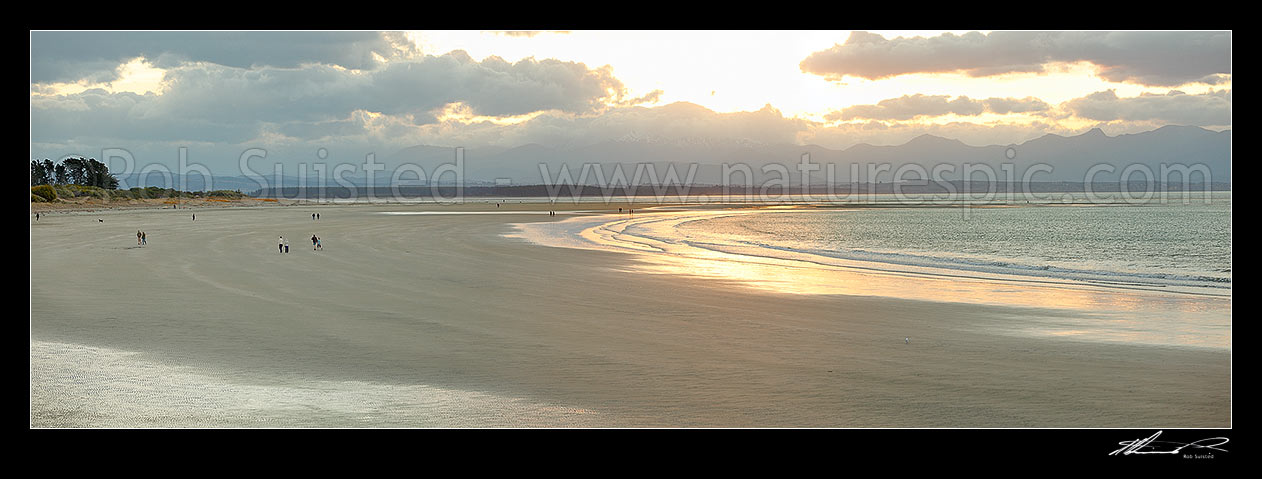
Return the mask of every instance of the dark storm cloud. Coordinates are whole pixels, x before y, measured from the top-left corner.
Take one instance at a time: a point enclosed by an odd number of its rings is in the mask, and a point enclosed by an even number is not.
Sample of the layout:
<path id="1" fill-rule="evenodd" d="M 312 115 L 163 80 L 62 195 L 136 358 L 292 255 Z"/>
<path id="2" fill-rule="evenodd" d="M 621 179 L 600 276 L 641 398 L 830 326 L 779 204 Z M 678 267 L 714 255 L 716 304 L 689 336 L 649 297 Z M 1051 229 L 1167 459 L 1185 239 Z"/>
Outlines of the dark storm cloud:
<path id="1" fill-rule="evenodd" d="M 323 64 L 310 64 L 300 68 L 265 67 L 246 69 L 207 63 L 191 64 L 167 70 L 162 94 L 111 93 L 98 89 L 67 95 L 36 95 L 31 98 L 32 139 L 41 141 L 90 134 L 104 137 L 137 140 L 247 141 L 265 125 L 283 125 L 284 134 L 305 139 L 304 124 L 318 137 L 337 131 L 353 131 L 364 123 L 351 120 L 356 111 L 403 117 L 410 124 L 434 123 L 434 112 L 451 103 L 462 102 L 475 114 L 491 116 L 517 115 L 549 110 L 578 114 L 592 113 L 623 101 L 626 89 L 608 67 L 590 69 L 581 63 L 527 59 L 512 64 L 496 57 L 477 62 L 461 51 L 440 56 L 392 62 L 378 69 L 356 72 Z"/>
<path id="2" fill-rule="evenodd" d="M 878 79 L 907 74 L 961 72 L 978 77 L 1017 72 L 1042 72 L 1047 63 L 1087 61 L 1097 66 L 1099 76 L 1112 82 L 1126 82 L 1154 86 L 1172 86 L 1193 82 L 1216 84 L 1228 80 L 1231 73 L 1231 32 L 994 32 L 987 35 L 976 32 L 958 35 L 948 33 L 937 36 L 887 39 L 877 34 L 857 31 L 852 33 L 846 42 L 812 54 L 800 63 L 802 71 L 832 78 L 848 76 L 870 79 Z"/>
<path id="3" fill-rule="evenodd" d="M 1179 91 L 1172 91 L 1166 95 L 1150 94 L 1143 94 L 1137 97 L 1119 98 L 1113 90 L 1107 90 L 1065 102 L 1063 106 L 1077 117 L 1100 121 L 1147 121 L 1169 124 L 1200 126 L 1222 126 L 1231 124 L 1231 91 L 1215 91 L 1203 94 L 1190 95 Z"/>
<path id="4" fill-rule="evenodd" d="M 581 63 L 551 59 L 537 60 L 529 57 L 513 64 L 494 56 L 476 62 L 461 50 L 437 57 L 428 57 L 422 62 L 396 62 L 372 74 L 373 88 L 363 96 L 382 112 L 411 112 L 428 110 L 457 101 L 463 102 L 479 115 L 496 116 L 517 115 L 553 109 L 571 112 L 585 113 L 601 109 L 606 101 L 620 101 L 626 90 L 608 66 L 592 69 Z"/>
<path id="5" fill-rule="evenodd" d="M 31 33 L 31 83 L 70 82 L 86 79 L 97 81 L 109 81 L 117 78 L 116 67 L 134 58 L 143 56 L 159 68 L 170 68 L 186 62 L 205 62 L 240 68 L 263 66 L 290 68 L 312 63 L 320 63 L 354 69 L 367 69 L 378 65 L 373 53 L 389 59 L 396 51 L 407 51 L 409 47 L 398 34 L 373 32 L 133 32 L 114 31 L 94 32 L 63 32 L 41 31 Z"/>
<path id="6" fill-rule="evenodd" d="M 1039 112 L 1048 110 L 1050 107 L 1047 103 L 1037 98 L 1032 97 L 1020 98 L 990 98 L 982 101 L 985 106 L 986 111 L 998 114 Z"/>

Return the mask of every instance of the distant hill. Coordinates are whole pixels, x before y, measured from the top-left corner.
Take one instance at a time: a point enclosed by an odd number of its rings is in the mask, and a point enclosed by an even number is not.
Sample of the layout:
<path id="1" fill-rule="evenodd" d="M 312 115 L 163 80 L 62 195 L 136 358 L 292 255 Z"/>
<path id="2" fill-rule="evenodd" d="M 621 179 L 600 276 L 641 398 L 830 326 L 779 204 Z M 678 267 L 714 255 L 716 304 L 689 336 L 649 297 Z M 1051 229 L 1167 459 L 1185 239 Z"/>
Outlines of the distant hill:
<path id="1" fill-rule="evenodd" d="M 584 146 L 557 148 L 532 143 L 511 148 L 493 147 L 465 148 L 464 175 L 465 185 L 534 185 L 557 182 L 565 168 L 572 184 L 651 184 L 665 182 L 670 168 L 675 170 L 675 183 L 687 182 L 690 168 L 694 168 L 691 184 L 712 185 L 745 183 L 743 171 L 748 170 L 754 184 L 775 180 L 794 187 L 803 184 L 799 164 L 804 153 L 818 169 L 810 172 L 809 183 L 815 185 L 860 182 L 889 183 L 902 167 L 932 173 L 937 166 L 942 180 L 987 180 L 981 173 L 963 179 L 964 165 L 987 165 L 1003 182 L 1010 169 L 1013 179 L 1020 183 L 1027 171 L 1034 171 L 1033 182 L 1082 182 L 1091 168 L 1103 165 L 1093 177 L 1096 182 L 1117 182 L 1128 165 L 1142 165 L 1159 176 L 1162 165 L 1199 165 L 1210 170 L 1214 184 L 1230 183 L 1231 168 L 1231 130 L 1216 132 L 1197 127 L 1167 126 L 1151 131 L 1110 137 L 1097 128 L 1071 138 L 1050 134 L 1015 145 L 971 146 L 955 140 L 925 134 L 897 146 L 856 145 L 839 151 L 815 145 L 767 144 L 741 140 L 639 138 L 631 136 Z M 455 159 L 455 148 L 420 144 L 377 159 L 387 169 L 374 175 L 375 186 L 391 186 L 391 172 L 399 171 L 399 185 L 429 185 L 441 165 L 451 165 Z M 261 187 L 256 179 L 243 176 L 215 176 L 212 188 L 253 192 Z M 161 174 L 152 174 L 145 178 L 134 175 L 119 178 L 122 187 L 143 186 L 169 186 Z M 360 187 L 369 184 L 361 169 L 338 178 L 325 178 L 329 187 L 344 183 Z M 284 176 L 277 186 L 268 174 L 269 186 L 293 187 L 304 183 L 298 176 Z M 187 177 L 188 190 L 208 189 L 200 174 Z M 421 168 L 427 177 L 420 181 L 414 169 L 396 171 L 402 164 Z M 451 184 L 456 177 L 449 172 L 437 179 L 439 184 Z M 1130 181 L 1146 181 L 1142 170 L 1131 174 Z M 904 175 L 903 180 L 921 179 L 915 171 Z M 1049 165 L 1052 171 L 1031 170 L 1036 165 Z M 868 168 L 876 168 L 881 173 L 871 178 Z M 620 166 L 623 179 L 614 179 Z M 1192 182 L 1206 181 L 1196 174 Z M 831 178 L 826 165 L 833 165 Z M 549 173 L 545 180 L 541 167 Z"/>
<path id="2" fill-rule="evenodd" d="M 572 177 L 578 181 L 583 165 L 589 163 L 588 182 L 598 183 L 594 166 L 599 164 L 608 181 L 618 164 L 630 182 L 638 165 L 647 178 L 647 164 L 653 165 L 660 178 L 671 164 L 682 179 L 691 165 L 697 165 L 693 183 L 722 184 L 724 163 L 731 170 L 741 165 L 748 166 L 757 181 L 778 178 L 783 171 L 790 173 L 790 184 L 800 184 L 798 165 L 803 154 L 809 153 L 812 164 L 834 164 L 834 182 L 868 181 L 868 166 L 889 167 L 880 175 L 889 182 L 894 172 L 905 165 L 915 164 L 930 172 L 936 165 L 955 165 L 955 174 L 943 173 L 943 179 L 960 179 L 964 165 L 989 165 L 997 174 L 1004 175 L 1003 164 L 1011 164 L 1018 182 L 1026 170 L 1039 163 L 1052 166 L 1051 173 L 1037 172 L 1032 179 L 1039 181 L 1081 181 L 1094 165 L 1112 165 L 1112 173 L 1105 168 L 1092 178 L 1101 181 L 1118 181 L 1123 169 L 1132 164 L 1146 165 L 1158 174 L 1162 164 L 1203 165 L 1209 169 L 1215 182 L 1229 182 L 1231 131 L 1215 132 L 1197 127 L 1168 126 L 1147 132 L 1109 137 L 1097 128 L 1073 137 L 1048 135 L 1016 145 L 969 146 L 957 140 L 924 135 L 897 146 L 856 145 L 840 151 L 814 145 L 764 144 L 737 141 L 665 140 L 646 138 L 625 138 L 572 148 L 555 148 L 534 144 L 508 149 L 470 149 L 466 151 L 466 178 L 480 180 L 509 179 L 515 184 L 537 184 L 544 182 L 539 167 L 544 164 L 554 181 L 563 164 L 569 168 Z M 452 160 L 452 148 L 412 147 L 390 157 L 395 162 L 415 158 L 422 167 Z M 811 174 L 812 185 L 829 178 L 823 166 Z M 851 178 L 851 165 L 858 165 L 859 177 Z M 1142 180 L 1142 173 L 1133 173 L 1131 180 Z M 730 174 L 732 181 L 742 181 L 739 174 Z M 1010 146 L 1016 155 L 1011 159 L 1007 157 Z M 979 173 L 972 180 L 985 179 Z M 904 178 L 915 179 L 914 173 Z"/>

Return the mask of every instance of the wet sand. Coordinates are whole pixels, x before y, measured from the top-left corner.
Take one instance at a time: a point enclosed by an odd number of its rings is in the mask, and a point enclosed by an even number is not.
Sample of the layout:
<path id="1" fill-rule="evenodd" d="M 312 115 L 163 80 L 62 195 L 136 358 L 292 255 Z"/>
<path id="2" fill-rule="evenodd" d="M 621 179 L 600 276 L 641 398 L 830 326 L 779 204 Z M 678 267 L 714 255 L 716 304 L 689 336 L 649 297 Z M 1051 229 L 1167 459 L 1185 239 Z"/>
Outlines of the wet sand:
<path id="1" fill-rule="evenodd" d="M 187 210 L 113 211 L 43 216 L 31 226 L 31 425 L 37 427 L 847 427 L 1230 427 L 1230 350 L 1096 342 L 990 333 L 1030 318 L 1072 314 L 1061 310 L 827 294 L 809 295 L 763 291 L 719 279 L 635 272 L 623 254 L 541 246 L 506 237 L 515 222 L 564 220 L 569 204 L 548 217 L 546 205 L 476 204 L 453 206 L 380 205 L 199 209 L 195 223 Z M 422 210 L 494 214 L 387 215 L 378 213 Z M 278 235 L 290 242 L 290 254 L 277 253 Z M 312 251 L 311 234 L 322 237 L 324 251 Z M 134 244 L 137 229 L 147 232 L 147 246 Z"/>

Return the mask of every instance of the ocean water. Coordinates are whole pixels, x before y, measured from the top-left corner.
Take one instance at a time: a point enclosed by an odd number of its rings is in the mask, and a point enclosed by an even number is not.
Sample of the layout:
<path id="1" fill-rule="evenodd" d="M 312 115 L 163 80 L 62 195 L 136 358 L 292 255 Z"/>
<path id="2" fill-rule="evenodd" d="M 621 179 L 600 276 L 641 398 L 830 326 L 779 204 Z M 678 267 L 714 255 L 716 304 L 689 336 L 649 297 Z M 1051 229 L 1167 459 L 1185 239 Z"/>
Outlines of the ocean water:
<path id="1" fill-rule="evenodd" d="M 660 257 L 711 259 L 762 264 L 772 261 L 946 277 L 1001 279 L 1032 284 L 1043 283 L 1153 291 L 1231 298 L 1231 192 L 1214 193 L 1209 199 L 1155 201 L 1139 204 L 1100 204 L 1085 202 L 1029 204 L 903 204 L 881 201 L 864 204 L 798 203 L 753 207 L 708 207 L 666 208 L 628 215 L 575 218 L 559 222 L 518 225 L 521 237 L 540 244 L 655 254 Z"/>
<path id="2" fill-rule="evenodd" d="M 971 272 L 1054 278 L 1097 283 L 1111 282 L 1150 286 L 1226 290 L 1231 287 L 1231 220 L 1229 199 L 1210 203 L 1133 205 L 996 207 L 980 208 L 885 208 L 789 210 L 766 214 L 716 216 L 678 223 L 670 233 L 677 240 L 705 248 L 723 249 L 733 245 L 762 248 L 771 256 L 788 251 L 819 256 L 885 264 L 890 267 L 917 266 Z M 659 229 L 631 228 L 628 232 L 663 238 Z"/>
<path id="3" fill-rule="evenodd" d="M 756 206 L 695 206 L 641 210 L 635 214 L 578 216 L 559 221 L 523 223 L 510 236 L 547 246 L 615 251 L 637 256 L 623 271 L 709 278 L 783 294 L 835 294 L 1014 307 L 1012 321 L 984 326 L 985 332 L 1115 342 L 1218 348 L 1229 347 L 1231 334 L 1231 194 L 1217 192 L 1208 204 L 1202 201 L 1135 204 L 994 204 L 965 207 L 942 204 L 907 205 L 890 202 L 845 205 L 821 202 Z"/>

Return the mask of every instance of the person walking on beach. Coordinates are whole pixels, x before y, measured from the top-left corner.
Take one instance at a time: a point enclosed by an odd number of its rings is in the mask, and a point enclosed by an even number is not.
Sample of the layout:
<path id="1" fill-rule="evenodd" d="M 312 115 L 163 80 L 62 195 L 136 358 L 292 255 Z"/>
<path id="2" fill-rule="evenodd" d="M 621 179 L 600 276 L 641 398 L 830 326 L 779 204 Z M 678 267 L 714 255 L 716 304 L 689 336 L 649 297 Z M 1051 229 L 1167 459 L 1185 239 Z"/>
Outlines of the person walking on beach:
<path id="1" fill-rule="evenodd" d="M 313 245 L 313 250 L 317 248 L 316 247 L 318 240 L 317 236 L 313 234 L 313 235 L 311 238 Z"/>
<path id="2" fill-rule="evenodd" d="M 289 251 L 289 245 L 287 239 L 284 243 L 284 253 L 288 253 Z"/>
<path id="3" fill-rule="evenodd" d="M 320 218 L 320 214 L 318 213 L 316 213 L 316 219 L 319 220 Z"/>
<path id="4" fill-rule="evenodd" d="M 142 230 L 141 235 L 141 243 L 142 245 L 146 245 L 147 243 L 147 235 Z"/>
<path id="5" fill-rule="evenodd" d="M 282 235 L 278 240 L 278 251 L 282 253 L 284 252 L 284 245 L 285 241 Z"/>
<path id="6" fill-rule="evenodd" d="M 311 216 L 313 221 L 316 219 L 316 214 L 314 213 L 313 212 Z"/>
<path id="7" fill-rule="evenodd" d="M 36 213 L 36 220 L 38 223 L 40 215 L 39 213 Z"/>
<path id="8" fill-rule="evenodd" d="M 142 238 L 142 234 L 140 230 L 138 230 L 136 235 L 137 239 L 137 245 L 141 245 Z"/>
<path id="9" fill-rule="evenodd" d="M 192 214 L 192 220 L 195 221 L 196 219 L 196 215 L 194 214 Z"/>

